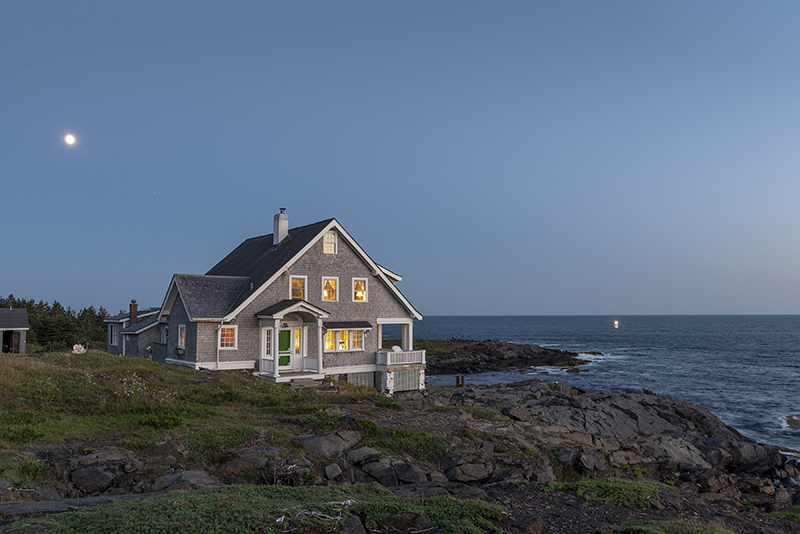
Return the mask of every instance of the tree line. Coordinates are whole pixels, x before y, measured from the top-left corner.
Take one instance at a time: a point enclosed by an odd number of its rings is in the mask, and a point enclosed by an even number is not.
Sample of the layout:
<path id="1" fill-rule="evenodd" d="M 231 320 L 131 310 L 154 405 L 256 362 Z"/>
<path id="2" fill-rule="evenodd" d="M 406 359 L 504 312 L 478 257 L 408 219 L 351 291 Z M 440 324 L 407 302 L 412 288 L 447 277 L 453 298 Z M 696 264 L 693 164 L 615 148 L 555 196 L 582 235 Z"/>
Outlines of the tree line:
<path id="1" fill-rule="evenodd" d="M 50 304 L 41 300 L 37 303 L 32 299 L 19 299 L 10 294 L 7 298 L 0 297 L 0 307 L 23 308 L 27 310 L 30 327 L 26 336 L 26 342 L 31 349 L 36 350 L 35 344 L 41 346 L 42 350 L 55 352 L 70 350 L 74 344 L 81 344 L 88 348 L 105 350 L 107 339 L 107 327 L 103 321 L 110 314 L 101 306 L 98 310 L 93 306 L 76 311 L 69 306 L 65 307 L 57 301 Z"/>

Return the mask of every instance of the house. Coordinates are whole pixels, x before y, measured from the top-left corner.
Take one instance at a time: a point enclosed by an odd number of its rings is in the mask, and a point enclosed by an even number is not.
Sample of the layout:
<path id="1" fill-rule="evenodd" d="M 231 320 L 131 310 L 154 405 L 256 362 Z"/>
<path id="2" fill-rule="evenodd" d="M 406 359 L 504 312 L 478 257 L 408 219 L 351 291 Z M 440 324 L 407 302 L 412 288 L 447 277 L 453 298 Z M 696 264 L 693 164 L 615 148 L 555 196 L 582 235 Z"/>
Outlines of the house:
<path id="1" fill-rule="evenodd" d="M 26 350 L 26 336 L 29 329 L 29 324 L 27 310 L 23 308 L 5 308 L 0 310 L 0 336 L 2 340 L 0 347 L 0 352 L 5 353 L 9 353 L 24 354 Z"/>
<path id="2" fill-rule="evenodd" d="M 164 340 L 165 332 L 165 326 L 158 323 L 159 306 L 140 311 L 136 300 L 132 300 L 128 312 L 105 318 L 103 322 L 107 324 L 108 330 L 107 353 L 123 356 L 134 356 L 146 358 L 151 358 L 154 341 L 155 342 Z"/>
<path id="3" fill-rule="evenodd" d="M 396 286 L 401 277 L 373 261 L 335 218 L 291 229 L 284 208 L 273 219 L 273 233 L 245 240 L 204 275 L 174 274 L 157 319 L 164 326 L 167 362 L 207 369 L 251 369 L 260 376 L 279 382 L 322 379 L 330 376 L 356 384 L 373 386 L 390 394 L 399 391 L 425 389 L 425 352 L 413 349 L 413 321 L 423 318 Z M 402 347 L 382 348 L 383 325 L 401 325 Z"/>

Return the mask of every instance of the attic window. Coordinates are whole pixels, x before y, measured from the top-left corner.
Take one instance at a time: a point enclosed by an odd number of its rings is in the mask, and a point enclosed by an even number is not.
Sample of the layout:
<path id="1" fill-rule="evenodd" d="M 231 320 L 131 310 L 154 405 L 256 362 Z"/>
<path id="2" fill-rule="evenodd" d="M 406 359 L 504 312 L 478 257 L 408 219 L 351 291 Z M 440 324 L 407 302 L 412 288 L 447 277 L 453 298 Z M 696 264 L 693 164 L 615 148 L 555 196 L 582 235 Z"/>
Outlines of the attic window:
<path id="1" fill-rule="evenodd" d="M 337 234 L 331 231 L 325 234 L 324 241 L 324 254 L 337 254 Z"/>
<path id="2" fill-rule="evenodd" d="M 296 300 L 301 300 L 305 299 L 305 292 L 306 278 L 305 276 L 299 277 L 291 276 L 291 287 L 290 291 L 291 293 L 290 298 Z"/>

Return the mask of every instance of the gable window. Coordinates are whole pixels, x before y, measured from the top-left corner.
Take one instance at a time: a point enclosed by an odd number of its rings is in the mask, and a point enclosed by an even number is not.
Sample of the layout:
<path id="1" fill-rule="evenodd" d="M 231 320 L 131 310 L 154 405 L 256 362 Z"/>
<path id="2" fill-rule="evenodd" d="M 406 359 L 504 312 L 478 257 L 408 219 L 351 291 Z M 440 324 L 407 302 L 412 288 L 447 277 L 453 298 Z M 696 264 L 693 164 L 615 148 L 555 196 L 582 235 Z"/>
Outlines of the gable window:
<path id="1" fill-rule="evenodd" d="M 359 351 L 363 350 L 363 342 L 364 330 L 329 330 L 325 335 L 324 351 L 328 352 L 349 351 Z"/>
<path id="2" fill-rule="evenodd" d="M 368 294 L 367 290 L 368 286 L 368 280 L 361 278 L 353 278 L 353 302 L 368 302 Z"/>
<path id="3" fill-rule="evenodd" d="M 331 231 L 326 233 L 324 239 L 324 254 L 337 254 L 337 234 Z"/>
<path id="4" fill-rule="evenodd" d="M 328 278 L 323 278 L 323 301 L 337 301 L 337 292 L 338 278 L 332 277 Z"/>
<path id="5" fill-rule="evenodd" d="M 290 298 L 296 300 L 304 300 L 306 297 L 305 290 L 307 277 L 303 276 L 291 276 L 291 287 L 290 289 L 291 293 Z"/>
<path id="6" fill-rule="evenodd" d="M 235 350 L 237 347 L 237 325 L 233 325 L 231 326 L 224 326 L 220 328 L 219 335 L 219 348 L 222 350 Z"/>
<path id="7" fill-rule="evenodd" d="M 184 325 L 179 325 L 178 328 L 178 348 L 185 348 L 186 332 L 186 326 Z"/>
<path id="8" fill-rule="evenodd" d="M 118 340 L 119 324 L 109 324 L 108 344 L 114 346 L 118 345 Z"/>

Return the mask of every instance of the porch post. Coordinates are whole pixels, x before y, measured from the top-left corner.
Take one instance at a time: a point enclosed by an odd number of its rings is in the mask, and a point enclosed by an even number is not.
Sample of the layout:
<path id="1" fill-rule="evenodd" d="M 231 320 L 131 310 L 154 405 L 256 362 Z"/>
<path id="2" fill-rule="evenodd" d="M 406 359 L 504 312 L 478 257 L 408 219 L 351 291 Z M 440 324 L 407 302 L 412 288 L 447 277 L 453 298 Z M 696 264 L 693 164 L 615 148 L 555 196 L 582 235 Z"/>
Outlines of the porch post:
<path id="1" fill-rule="evenodd" d="M 317 345 L 318 357 L 318 372 L 323 374 L 323 359 L 324 345 L 323 326 L 323 322 L 321 318 L 317 318 L 318 336 L 318 341 Z"/>
<path id="2" fill-rule="evenodd" d="M 278 334 L 280 319 L 274 319 L 272 329 L 273 329 L 272 338 L 271 349 L 273 361 L 273 376 L 276 382 L 279 376 L 278 365 Z"/>
<path id="3" fill-rule="evenodd" d="M 408 323 L 408 339 L 407 343 L 408 347 L 407 350 L 409 351 L 413 351 L 413 321 Z"/>

